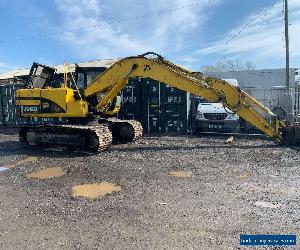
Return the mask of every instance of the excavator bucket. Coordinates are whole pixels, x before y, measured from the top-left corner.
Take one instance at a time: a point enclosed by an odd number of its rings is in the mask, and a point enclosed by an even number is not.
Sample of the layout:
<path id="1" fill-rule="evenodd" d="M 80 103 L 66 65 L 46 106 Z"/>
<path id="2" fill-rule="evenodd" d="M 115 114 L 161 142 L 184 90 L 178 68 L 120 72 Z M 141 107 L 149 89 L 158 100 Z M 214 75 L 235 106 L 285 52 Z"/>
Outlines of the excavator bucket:
<path id="1" fill-rule="evenodd" d="M 282 132 L 283 144 L 289 146 L 300 146 L 300 123 L 296 123 L 289 125 L 281 130 L 283 131 Z"/>

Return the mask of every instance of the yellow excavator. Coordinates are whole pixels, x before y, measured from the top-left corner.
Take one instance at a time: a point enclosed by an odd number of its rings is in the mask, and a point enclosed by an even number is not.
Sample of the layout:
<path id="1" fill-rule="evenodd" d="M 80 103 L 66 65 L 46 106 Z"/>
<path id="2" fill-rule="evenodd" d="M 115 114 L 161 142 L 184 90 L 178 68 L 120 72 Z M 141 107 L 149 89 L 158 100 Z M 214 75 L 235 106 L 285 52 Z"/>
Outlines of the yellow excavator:
<path id="1" fill-rule="evenodd" d="M 149 52 L 142 55 L 124 58 L 116 62 L 99 75 L 84 89 L 79 89 L 75 80 L 69 81 L 65 74 L 63 83 L 58 83 L 53 80 L 55 69 L 41 64 L 34 63 L 30 72 L 30 82 L 27 88 L 16 90 L 16 103 L 20 117 L 65 118 L 69 121 L 65 124 L 55 124 L 27 126 L 21 128 L 19 134 L 20 141 L 26 145 L 35 146 L 48 146 L 59 145 L 78 148 L 85 151 L 103 151 L 108 149 L 114 140 L 126 142 L 133 141 L 142 137 L 143 131 L 141 124 L 137 121 L 131 120 L 121 120 L 114 117 L 119 110 L 121 105 L 119 93 L 127 84 L 130 77 L 148 77 L 201 97 L 209 101 L 221 103 L 277 142 L 286 145 L 298 145 L 300 141 L 299 124 L 290 124 L 277 118 L 271 111 L 238 87 L 232 85 L 223 80 L 207 77 L 200 73 L 192 72 L 172 63 L 156 53 Z"/>

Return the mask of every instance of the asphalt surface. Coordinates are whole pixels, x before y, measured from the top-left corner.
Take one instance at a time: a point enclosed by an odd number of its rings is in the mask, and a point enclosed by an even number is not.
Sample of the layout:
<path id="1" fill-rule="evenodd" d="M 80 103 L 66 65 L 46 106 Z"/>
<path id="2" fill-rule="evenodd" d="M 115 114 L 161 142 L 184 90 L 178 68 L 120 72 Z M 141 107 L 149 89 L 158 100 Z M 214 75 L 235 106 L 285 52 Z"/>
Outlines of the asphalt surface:
<path id="1" fill-rule="evenodd" d="M 110 151 L 95 155 L 88 155 L 51 149 L 47 150 L 32 150 L 23 148 L 19 143 L 16 135 L 0 134 L 0 168 L 0 192 L 0 249 L 240 249 L 245 249 L 239 245 L 239 234 L 298 234 L 300 223 L 300 165 L 299 148 L 283 148 L 270 141 L 259 139 L 236 138 L 230 143 L 226 143 L 227 137 L 191 137 L 177 136 L 144 137 L 141 141 L 130 144 L 114 145 Z M 90 199 L 72 196 L 72 188 L 77 185 L 104 182 L 111 183 L 117 186 L 119 190 L 99 199 Z M 49 179 L 34 179 L 27 176 L 32 172 L 45 169 L 51 167 L 61 167 L 66 174 Z M 187 174 L 173 174 L 177 171 Z"/>

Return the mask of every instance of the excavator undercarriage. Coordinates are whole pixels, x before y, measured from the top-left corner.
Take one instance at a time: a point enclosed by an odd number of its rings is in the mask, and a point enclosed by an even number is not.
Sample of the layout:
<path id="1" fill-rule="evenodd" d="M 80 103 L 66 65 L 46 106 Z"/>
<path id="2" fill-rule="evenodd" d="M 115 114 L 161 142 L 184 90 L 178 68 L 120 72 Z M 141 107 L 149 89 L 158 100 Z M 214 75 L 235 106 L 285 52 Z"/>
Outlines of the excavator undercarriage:
<path id="1" fill-rule="evenodd" d="M 112 143 L 112 135 L 110 130 L 108 126 L 102 125 L 93 126 L 75 125 L 41 125 L 43 126 L 25 127 L 21 128 L 19 132 L 19 136 L 20 140 L 24 145 L 33 147 L 38 148 L 45 147 L 58 146 L 62 146 L 67 147 L 71 149 L 94 152 L 108 150 Z"/>
<path id="2" fill-rule="evenodd" d="M 80 151 L 95 152 L 107 151 L 113 143 L 128 143 L 140 139 L 144 133 L 141 125 L 138 121 L 130 120 L 108 119 L 106 120 L 100 120 L 100 123 L 96 121 L 85 125 L 69 124 L 60 124 L 62 125 L 54 124 L 22 127 L 19 132 L 19 136 L 20 142 L 24 145 L 37 148 L 46 147 L 61 146 Z"/>

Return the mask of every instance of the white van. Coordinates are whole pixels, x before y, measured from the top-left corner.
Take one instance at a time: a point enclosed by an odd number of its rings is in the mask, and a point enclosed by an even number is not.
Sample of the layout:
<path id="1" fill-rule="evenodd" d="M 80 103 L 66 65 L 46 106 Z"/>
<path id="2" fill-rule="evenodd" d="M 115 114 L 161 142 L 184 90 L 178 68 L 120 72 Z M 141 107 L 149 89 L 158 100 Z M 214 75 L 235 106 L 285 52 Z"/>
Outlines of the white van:
<path id="1" fill-rule="evenodd" d="M 210 132 L 233 133 L 238 133 L 240 129 L 239 122 L 239 116 L 228 109 L 228 108 L 224 107 L 222 103 L 213 103 L 200 98 L 198 106 L 194 124 L 194 128 L 195 132 Z M 222 79 L 235 86 L 239 86 L 237 79 Z"/>

